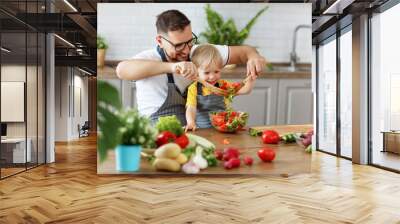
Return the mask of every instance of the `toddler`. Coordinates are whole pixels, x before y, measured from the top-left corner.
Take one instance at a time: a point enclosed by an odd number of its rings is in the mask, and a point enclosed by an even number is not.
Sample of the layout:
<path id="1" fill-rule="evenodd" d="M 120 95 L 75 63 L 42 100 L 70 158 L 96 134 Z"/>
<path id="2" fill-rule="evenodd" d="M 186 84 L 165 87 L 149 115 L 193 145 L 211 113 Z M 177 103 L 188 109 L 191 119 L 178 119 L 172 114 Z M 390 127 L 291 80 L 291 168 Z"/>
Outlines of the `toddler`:
<path id="1" fill-rule="evenodd" d="M 210 112 L 222 111 L 226 110 L 226 102 L 223 96 L 217 95 L 213 93 L 207 88 L 206 88 L 199 82 L 194 82 L 189 86 L 188 91 L 186 105 L 186 116 L 187 124 L 185 130 L 191 130 L 195 131 L 196 128 L 208 128 L 212 127 L 209 115 Z M 199 74 L 199 78 L 219 88 L 223 86 L 230 85 L 228 81 L 221 79 L 221 71 L 224 65 L 223 64 L 222 58 L 217 49 L 213 46 L 209 44 L 198 45 L 193 52 L 191 57 L 192 61 L 196 66 Z M 249 79 L 241 89 L 235 94 L 238 95 L 249 94 L 254 86 L 254 79 Z"/>

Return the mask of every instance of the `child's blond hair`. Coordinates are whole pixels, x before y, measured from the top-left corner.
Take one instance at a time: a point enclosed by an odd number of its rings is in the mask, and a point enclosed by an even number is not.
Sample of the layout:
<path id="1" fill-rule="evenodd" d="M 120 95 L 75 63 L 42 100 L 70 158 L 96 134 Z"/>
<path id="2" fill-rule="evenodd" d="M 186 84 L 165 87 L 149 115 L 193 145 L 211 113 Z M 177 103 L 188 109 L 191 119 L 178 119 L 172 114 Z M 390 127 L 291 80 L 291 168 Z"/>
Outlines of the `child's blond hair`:
<path id="1" fill-rule="evenodd" d="M 214 65 L 220 68 L 224 67 L 223 66 L 223 60 L 217 48 L 212 45 L 208 44 L 203 44 L 198 46 L 197 46 L 195 50 L 193 51 L 191 59 L 194 64 L 198 67 L 206 65 L 205 66 L 207 67 L 211 65 Z"/>

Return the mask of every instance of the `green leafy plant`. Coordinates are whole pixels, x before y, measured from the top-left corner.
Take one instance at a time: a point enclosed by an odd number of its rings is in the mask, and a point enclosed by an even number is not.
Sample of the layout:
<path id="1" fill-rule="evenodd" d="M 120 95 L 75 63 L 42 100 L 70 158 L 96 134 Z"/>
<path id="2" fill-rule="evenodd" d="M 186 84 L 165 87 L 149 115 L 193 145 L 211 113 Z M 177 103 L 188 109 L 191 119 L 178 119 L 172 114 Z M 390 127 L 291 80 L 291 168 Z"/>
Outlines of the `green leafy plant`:
<path id="1" fill-rule="evenodd" d="M 132 109 L 119 113 L 119 117 L 120 121 L 123 125 L 119 129 L 118 131 L 121 136 L 121 144 L 126 145 L 140 145 L 146 148 L 155 147 L 155 140 L 157 132 L 152 126 L 148 118 L 140 115 L 136 109 Z"/>
<path id="2" fill-rule="evenodd" d="M 106 43 L 104 38 L 99 36 L 97 38 L 97 49 L 107 49 L 108 47 L 108 45 Z"/>
<path id="3" fill-rule="evenodd" d="M 170 116 L 163 116 L 158 118 L 158 123 L 157 121 L 156 128 L 157 128 L 159 132 L 165 131 L 169 131 L 178 136 L 182 135 L 184 132 L 184 131 L 180 122 L 176 116 L 177 115 L 172 115 Z"/>
<path id="4" fill-rule="evenodd" d="M 132 109 L 130 110 L 123 110 L 121 101 L 118 90 L 110 84 L 104 81 L 98 80 L 97 84 L 98 86 L 98 94 L 97 111 L 99 132 L 98 133 L 98 151 L 101 163 L 107 158 L 107 150 L 113 150 L 118 144 L 131 145 L 141 145 L 144 147 L 151 147 L 155 145 L 154 141 L 157 133 L 155 129 L 152 127 L 148 118 L 140 116 L 137 110 Z"/>
<path id="5" fill-rule="evenodd" d="M 244 28 L 239 31 L 238 30 L 232 18 L 230 18 L 225 22 L 220 14 L 212 9 L 209 4 L 206 4 L 205 10 L 207 18 L 208 26 L 205 32 L 201 32 L 200 36 L 206 39 L 208 43 L 212 44 L 229 45 L 242 45 L 249 34 L 251 29 L 261 14 L 267 10 L 268 6 L 265 7 L 258 11 L 254 17 L 248 22 Z"/>
<path id="6" fill-rule="evenodd" d="M 100 80 L 98 80 L 97 85 L 98 89 L 97 104 L 97 121 L 99 129 L 98 132 L 98 151 L 101 163 L 106 159 L 108 150 L 113 149 L 118 145 L 119 141 L 119 136 L 116 136 L 117 130 L 122 124 L 119 123 L 120 121 L 118 117 L 119 109 L 121 111 L 122 105 L 118 90 L 108 83 Z"/>

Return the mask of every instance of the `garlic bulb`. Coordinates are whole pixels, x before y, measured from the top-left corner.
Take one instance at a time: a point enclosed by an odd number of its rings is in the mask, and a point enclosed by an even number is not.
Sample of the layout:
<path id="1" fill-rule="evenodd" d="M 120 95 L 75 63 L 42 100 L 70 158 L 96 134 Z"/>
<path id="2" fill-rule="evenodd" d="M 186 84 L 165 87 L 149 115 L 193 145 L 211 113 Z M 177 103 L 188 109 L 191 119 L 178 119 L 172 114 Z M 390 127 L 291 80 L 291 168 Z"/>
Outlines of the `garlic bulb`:
<path id="1" fill-rule="evenodd" d="M 196 152 L 194 158 L 193 156 L 192 160 L 200 169 L 204 169 L 207 168 L 208 165 L 207 160 L 203 158 L 202 154 L 203 150 L 203 148 L 199 146 L 196 147 Z"/>
<path id="2" fill-rule="evenodd" d="M 199 166 L 192 161 L 189 161 L 189 162 L 182 166 L 182 171 L 187 174 L 195 174 L 199 173 L 200 169 Z"/>

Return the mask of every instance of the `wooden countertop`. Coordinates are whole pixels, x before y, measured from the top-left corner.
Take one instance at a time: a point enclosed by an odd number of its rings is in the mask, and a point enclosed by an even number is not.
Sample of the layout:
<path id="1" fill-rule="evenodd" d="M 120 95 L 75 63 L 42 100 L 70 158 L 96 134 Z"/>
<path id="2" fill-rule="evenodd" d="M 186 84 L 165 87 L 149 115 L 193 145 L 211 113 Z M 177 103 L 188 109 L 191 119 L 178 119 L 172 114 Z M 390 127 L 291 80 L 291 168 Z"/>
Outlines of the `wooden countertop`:
<path id="1" fill-rule="evenodd" d="M 310 172 L 311 162 L 311 158 L 310 154 L 305 152 L 303 148 L 295 143 L 289 144 L 267 145 L 262 143 L 261 138 L 250 136 L 247 130 L 232 134 L 221 133 L 213 129 L 201 129 L 193 133 L 206 138 L 215 144 L 217 149 L 221 149 L 232 146 L 240 149 L 242 155 L 248 155 L 254 158 L 254 162 L 253 166 L 249 167 L 242 164 L 240 168 L 228 170 L 224 169 L 220 161 L 217 167 L 211 167 L 201 171 L 198 175 L 211 176 L 230 176 L 253 175 L 257 176 L 270 175 L 286 176 L 291 175 Z M 183 173 L 162 172 L 154 170 L 146 160 L 142 159 L 141 167 L 138 172 L 120 172 L 115 170 L 115 161 L 114 152 L 110 151 L 107 161 L 101 164 L 98 162 L 97 170 L 98 174 L 106 175 L 109 174 L 121 174 L 145 176 L 151 175 L 160 176 L 187 176 Z M 290 132 L 305 132 L 311 129 L 313 125 L 284 125 L 280 126 L 268 126 L 254 127 L 259 130 L 273 129 L 282 134 Z M 274 149 L 276 153 L 276 159 L 271 163 L 267 163 L 260 161 L 257 155 L 257 151 L 264 147 L 268 147 Z M 226 145 L 222 143 L 226 138 L 230 143 Z"/>
<path id="2" fill-rule="evenodd" d="M 267 67 L 260 77 L 261 78 L 298 78 L 307 79 L 307 78 L 311 79 L 311 70 L 307 70 L 290 72 L 289 71 L 269 70 Z M 98 78 L 103 79 L 117 79 L 115 69 L 119 61 L 108 61 L 104 67 L 98 67 L 97 72 Z M 234 68 L 224 68 L 222 71 L 222 78 L 231 79 L 240 79 L 245 77 L 246 73 L 246 66 L 238 66 Z M 289 65 L 286 63 L 273 63 L 272 66 L 274 68 L 279 68 L 286 67 Z M 306 68 L 310 69 L 312 65 L 308 64 L 299 64 L 299 68 Z"/>

